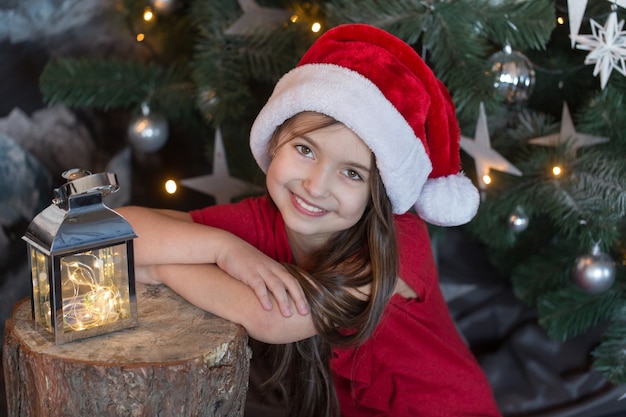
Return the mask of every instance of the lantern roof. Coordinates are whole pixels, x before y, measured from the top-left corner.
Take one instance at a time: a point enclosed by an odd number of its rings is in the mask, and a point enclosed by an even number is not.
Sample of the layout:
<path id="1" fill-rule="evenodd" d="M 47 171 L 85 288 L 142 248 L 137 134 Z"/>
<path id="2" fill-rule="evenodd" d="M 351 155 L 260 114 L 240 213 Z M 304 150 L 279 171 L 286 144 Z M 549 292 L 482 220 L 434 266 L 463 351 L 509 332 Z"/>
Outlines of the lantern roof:
<path id="1" fill-rule="evenodd" d="M 76 178 L 54 191 L 57 195 L 52 204 L 37 215 L 30 224 L 23 238 L 26 241 L 48 255 L 62 254 L 109 246 L 135 238 L 136 234 L 129 223 L 123 217 L 103 203 L 103 196 L 117 189 L 116 179 L 114 175 L 95 174 L 84 177 Z"/>

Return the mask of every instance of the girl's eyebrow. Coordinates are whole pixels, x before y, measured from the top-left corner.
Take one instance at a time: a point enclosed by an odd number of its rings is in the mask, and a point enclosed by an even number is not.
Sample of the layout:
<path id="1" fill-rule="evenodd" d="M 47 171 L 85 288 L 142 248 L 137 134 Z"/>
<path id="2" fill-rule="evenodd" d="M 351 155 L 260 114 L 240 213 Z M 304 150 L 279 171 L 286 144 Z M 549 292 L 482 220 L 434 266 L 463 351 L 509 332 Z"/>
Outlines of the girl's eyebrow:
<path id="1" fill-rule="evenodd" d="M 370 172 L 370 168 L 367 167 L 360 163 L 355 161 L 345 160 L 341 162 L 342 164 L 356 168 L 359 170 L 362 170 L 368 173 Z M 308 142 L 315 148 L 320 149 L 319 143 L 315 140 L 305 134 L 297 136 L 302 139 L 303 139 Z"/>

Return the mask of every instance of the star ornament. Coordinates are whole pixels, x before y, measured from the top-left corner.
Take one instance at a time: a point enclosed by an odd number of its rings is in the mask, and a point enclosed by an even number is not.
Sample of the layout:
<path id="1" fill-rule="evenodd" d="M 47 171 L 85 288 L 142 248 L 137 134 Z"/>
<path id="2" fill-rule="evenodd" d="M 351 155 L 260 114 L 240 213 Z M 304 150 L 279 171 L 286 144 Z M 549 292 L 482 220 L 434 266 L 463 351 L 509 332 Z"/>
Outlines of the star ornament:
<path id="1" fill-rule="evenodd" d="M 486 116 L 483 103 L 481 101 L 479 111 L 479 116 L 476 127 L 475 139 L 473 139 L 461 136 L 460 145 L 463 150 L 473 157 L 476 165 L 476 172 L 479 177 L 478 184 L 481 190 L 487 189 L 485 179 L 489 177 L 490 169 L 508 173 L 517 176 L 521 176 L 522 172 L 497 152 L 491 147 Z"/>
<path id="2" fill-rule="evenodd" d="M 217 204 L 224 204 L 231 203 L 233 198 L 247 194 L 252 194 L 262 192 L 261 188 L 232 176 L 230 176 L 223 144 L 221 129 L 217 127 L 215 135 L 213 166 L 213 173 L 209 175 L 180 180 L 182 186 L 213 196 Z"/>
<path id="3" fill-rule="evenodd" d="M 270 30 L 286 22 L 291 16 L 292 12 L 283 9 L 269 8 L 259 6 L 255 0 L 237 0 L 243 12 L 242 16 L 223 32 L 227 35 L 246 35 L 252 33 L 256 30 Z"/>
<path id="4" fill-rule="evenodd" d="M 593 75 L 596 76 L 600 73 L 601 86 L 604 90 L 613 69 L 626 76 L 626 31 L 623 31 L 624 21 L 617 21 L 617 14 L 614 10 L 609 16 L 604 27 L 600 26 L 594 19 L 590 20 L 592 35 L 576 35 L 574 38 L 577 49 L 590 51 L 586 57 L 584 62 L 586 65 L 595 64 Z"/>
<path id="5" fill-rule="evenodd" d="M 573 156 L 580 147 L 591 146 L 602 143 L 608 142 L 609 138 L 576 132 L 574 124 L 567 105 L 564 101 L 561 122 L 561 128 L 560 133 L 548 135 L 528 140 L 528 143 L 535 145 L 551 146 L 554 147 L 567 142 L 570 144 L 569 151 Z"/>
<path id="6" fill-rule="evenodd" d="M 575 46 L 575 37 L 579 32 L 587 5 L 587 0 L 568 0 L 568 9 L 570 33 L 571 47 L 574 48 Z"/>

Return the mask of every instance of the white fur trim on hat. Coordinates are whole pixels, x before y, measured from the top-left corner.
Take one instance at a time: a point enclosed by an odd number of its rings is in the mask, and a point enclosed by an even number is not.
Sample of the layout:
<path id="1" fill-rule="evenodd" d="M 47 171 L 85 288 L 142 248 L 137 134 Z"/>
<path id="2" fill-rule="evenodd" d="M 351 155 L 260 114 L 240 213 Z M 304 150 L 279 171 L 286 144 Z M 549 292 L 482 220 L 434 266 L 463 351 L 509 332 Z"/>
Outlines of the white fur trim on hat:
<path id="1" fill-rule="evenodd" d="M 268 147 L 270 139 L 276 128 L 289 118 L 301 112 L 310 111 L 318 112 L 332 117 L 344 124 L 363 140 L 375 155 L 378 168 L 388 196 L 392 204 L 394 213 L 403 213 L 410 209 L 417 200 L 432 168 L 431 162 L 424 148 L 422 140 L 418 139 L 407 121 L 370 80 L 356 72 L 341 66 L 330 64 L 308 64 L 297 67 L 286 74 L 279 80 L 271 96 L 252 126 L 250 144 L 252 152 L 261 169 L 266 172 L 270 162 Z"/>

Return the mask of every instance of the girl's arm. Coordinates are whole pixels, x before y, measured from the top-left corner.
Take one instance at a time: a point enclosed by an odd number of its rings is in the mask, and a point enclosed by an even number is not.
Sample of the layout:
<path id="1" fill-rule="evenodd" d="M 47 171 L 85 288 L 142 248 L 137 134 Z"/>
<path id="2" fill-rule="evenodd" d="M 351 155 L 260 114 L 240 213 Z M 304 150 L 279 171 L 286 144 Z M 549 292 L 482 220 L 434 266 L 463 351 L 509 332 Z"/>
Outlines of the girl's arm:
<path id="1" fill-rule="evenodd" d="M 215 265 L 198 264 L 194 265 L 160 265 L 137 267 L 137 276 L 148 275 L 163 283 L 194 305 L 207 311 L 243 326 L 251 337 L 266 343 L 278 344 L 289 343 L 307 338 L 316 334 L 310 314 L 304 315 L 295 314 L 290 317 L 285 317 L 275 310 L 265 310 L 259 305 L 256 294 L 249 286 L 233 278 Z"/>
<path id="2" fill-rule="evenodd" d="M 219 251 L 223 249 L 229 238 L 234 240 L 234 236 L 223 230 L 194 223 L 188 213 L 170 210 L 162 210 L 133 206 L 119 208 L 115 210 L 120 214 L 131 224 L 138 237 L 134 242 L 136 266 L 147 265 L 181 263 L 216 263 Z"/>
<path id="3" fill-rule="evenodd" d="M 244 283 L 253 289 L 264 308 L 268 310 L 272 309 L 272 301 L 276 301 L 283 316 L 291 316 L 293 310 L 292 299 L 300 314 L 308 314 L 308 304 L 299 283 L 283 266 L 240 238 L 224 230 L 195 223 L 188 213 L 168 210 L 159 210 L 142 207 L 124 207 L 117 210 L 132 226 L 138 237 L 134 242 L 136 267 L 173 264 L 215 264 L 230 275 Z M 138 278 L 139 282 L 152 283 L 159 282 L 158 277 L 151 277 L 146 273 Z"/>

